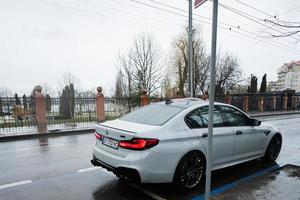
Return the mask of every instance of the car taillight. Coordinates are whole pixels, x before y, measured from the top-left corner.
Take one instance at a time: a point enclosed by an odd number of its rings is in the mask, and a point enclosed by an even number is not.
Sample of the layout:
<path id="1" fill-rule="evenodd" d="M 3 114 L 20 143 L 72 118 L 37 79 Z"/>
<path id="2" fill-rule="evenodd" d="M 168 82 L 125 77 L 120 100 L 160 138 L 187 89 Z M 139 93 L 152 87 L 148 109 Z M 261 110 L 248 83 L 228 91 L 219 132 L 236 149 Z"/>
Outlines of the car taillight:
<path id="1" fill-rule="evenodd" d="M 95 133 L 95 137 L 100 140 L 102 140 L 102 135 L 96 132 Z"/>
<path id="2" fill-rule="evenodd" d="M 134 138 L 134 139 L 127 141 L 121 141 L 119 142 L 119 146 L 123 148 L 137 150 L 141 150 L 148 149 L 158 144 L 159 140 L 157 139 L 150 139 Z"/>

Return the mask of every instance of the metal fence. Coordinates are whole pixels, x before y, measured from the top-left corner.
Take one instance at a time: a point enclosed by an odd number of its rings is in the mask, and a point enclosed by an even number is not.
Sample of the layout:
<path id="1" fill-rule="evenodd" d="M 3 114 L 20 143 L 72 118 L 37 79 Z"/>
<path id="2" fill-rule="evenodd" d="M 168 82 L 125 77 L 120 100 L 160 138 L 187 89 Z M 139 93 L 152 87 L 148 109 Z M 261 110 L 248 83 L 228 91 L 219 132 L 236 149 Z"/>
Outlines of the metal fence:
<path id="1" fill-rule="evenodd" d="M 84 98 L 76 98 L 72 99 L 56 98 L 45 99 L 45 102 L 47 114 L 47 128 L 49 132 L 53 132 L 63 130 L 93 128 L 97 121 L 96 112 L 96 97 L 86 97 Z M 37 132 L 37 126 L 35 108 L 35 100 L 32 96 L 25 99 L 20 99 L 20 102 L 16 102 L 15 97 L 9 97 L 3 98 L 2 96 L 0 107 L 0 135 L 15 134 L 33 133 Z M 140 102 L 140 98 L 105 98 L 104 101 L 105 116 L 107 120 L 114 119 L 119 117 L 138 108 Z M 150 98 L 151 103 L 159 101 L 164 99 Z"/>
<path id="2" fill-rule="evenodd" d="M 35 107 L 35 103 L 33 98 L 28 97 L 23 99 L 23 98 L 18 101 L 13 97 L 4 97 L 6 98 L 1 98 L 0 111 L 0 134 L 18 133 L 22 133 L 25 129 L 26 131 L 27 132 L 36 132 L 36 128 Z"/>
<path id="3" fill-rule="evenodd" d="M 55 98 L 45 99 L 47 113 L 48 131 L 56 131 L 74 129 L 93 128 L 97 121 L 96 112 L 96 97 L 90 97 L 88 98 L 77 98 L 71 99 Z M 17 101 L 14 97 L 0 97 L 0 135 L 13 134 L 21 134 L 29 132 L 37 132 L 37 126 L 35 108 L 35 99 L 32 97 L 23 98 Z M 140 97 L 135 98 L 105 98 L 104 100 L 105 116 L 107 120 L 114 119 L 138 108 L 140 103 Z M 249 112 L 258 111 L 258 100 L 260 96 L 264 96 L 264 111 L 277 111 L 282 110 L 283 100 L 283 95 L 253 94 L 247 94 L 249 103 L 248 106 Z M 231 104 L 243 109 L 243 95 L 231 95 Z M 292 97 L 288 96 L 288 110 L 300 108 L 300 96 L 296 96 L 297 100 L 296 105 L 292 105 Z M 150 103 L 154 103 L 160 101 L 165 101 L 165 98 L 150 98 Z M 223 96 L 216 96 L 216 101 L 221 102 L 225 102 L 227 97 Z M 276 96 L 276 106 L 275 110 L 271 106 L 273 96 Z"/>
<path id="4" fill-rule="evenodd" d="M 92 127 L 96 121 L 96 107 L 95 98 L 81 98 L 69 99 L 55 98 L 51 98 L 51 101 L 49 102 L 46 101 L 47 119 L 48 123 L 48 131 L 56 131 L 69 129 L 88 128 Z"/>

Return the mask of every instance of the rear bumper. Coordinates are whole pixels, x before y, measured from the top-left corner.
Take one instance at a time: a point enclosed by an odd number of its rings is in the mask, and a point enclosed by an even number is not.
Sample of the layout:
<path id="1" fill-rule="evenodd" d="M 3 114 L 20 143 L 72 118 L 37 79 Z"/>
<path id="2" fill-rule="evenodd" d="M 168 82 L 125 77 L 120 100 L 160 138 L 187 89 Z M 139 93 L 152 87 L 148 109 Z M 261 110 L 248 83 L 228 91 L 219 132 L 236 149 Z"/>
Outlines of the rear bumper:
<path id="1" fill-rule="evenodd" d="M 141 182 L 141 178 L 139 172 L 135 169 L 124 167 L 114 167 L 102 161 L 101 161 L 94 156 L 96 155 L 93 155 L 93 160 L 92 158 L 91 163 L 95 166 L 99 166 L 106 169 L 107 170 L 114 173 L 116 176 L 124 179 L 139 183 Z"/>

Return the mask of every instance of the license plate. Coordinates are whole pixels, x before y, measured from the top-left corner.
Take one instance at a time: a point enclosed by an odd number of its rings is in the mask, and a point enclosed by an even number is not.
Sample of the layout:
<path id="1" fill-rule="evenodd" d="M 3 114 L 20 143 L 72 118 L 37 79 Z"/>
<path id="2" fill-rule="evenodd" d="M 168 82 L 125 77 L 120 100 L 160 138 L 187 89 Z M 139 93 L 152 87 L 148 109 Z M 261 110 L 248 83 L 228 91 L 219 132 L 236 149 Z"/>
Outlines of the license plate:
<path id="1" fill-rule="evenodd" d="M 118 144 L 119 146 L 118 141 L 105 137 L 103 137 L 102 143 L 105 145 L 115 149 L 118 149 Z"/>

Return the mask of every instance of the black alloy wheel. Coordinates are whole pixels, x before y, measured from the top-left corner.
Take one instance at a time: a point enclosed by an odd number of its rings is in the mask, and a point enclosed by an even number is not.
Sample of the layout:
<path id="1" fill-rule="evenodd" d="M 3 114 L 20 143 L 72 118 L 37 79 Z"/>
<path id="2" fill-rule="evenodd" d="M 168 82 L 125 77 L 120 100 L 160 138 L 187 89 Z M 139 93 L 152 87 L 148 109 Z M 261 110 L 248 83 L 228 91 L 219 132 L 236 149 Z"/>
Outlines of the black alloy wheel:
<path id="1" fill-rule="evenodd" d="M 271 161 L 271 162 L 276 160 L 280 152 L 282 144 L 282 140 L 281 137 L 277 136 L 273 137 L 268 147 L 264 158 L 265 158 L 266 161 Z"/>
<path id="2" fill-rule="evenodd" d="M 182 189 L 187 190 L 192 189 L 199 185 L 199 184 L 204 176 L 205 172 L 205 166 L 206 164 L 204 156 L 200 153 L 196 151 L 194 151 L 187 154 L 182 158 L 177 167 L 174 178 L 173 182 L 174 182 L 176 186 Z"/>

